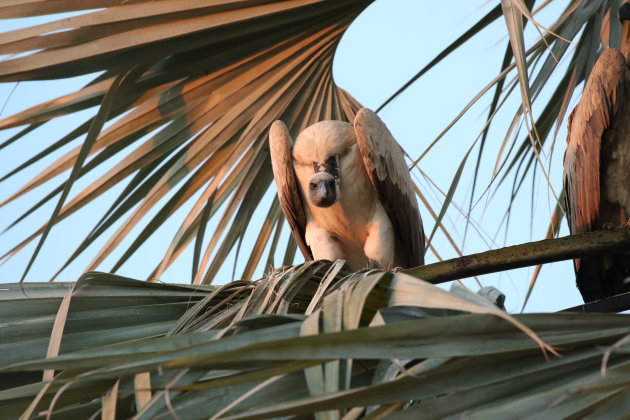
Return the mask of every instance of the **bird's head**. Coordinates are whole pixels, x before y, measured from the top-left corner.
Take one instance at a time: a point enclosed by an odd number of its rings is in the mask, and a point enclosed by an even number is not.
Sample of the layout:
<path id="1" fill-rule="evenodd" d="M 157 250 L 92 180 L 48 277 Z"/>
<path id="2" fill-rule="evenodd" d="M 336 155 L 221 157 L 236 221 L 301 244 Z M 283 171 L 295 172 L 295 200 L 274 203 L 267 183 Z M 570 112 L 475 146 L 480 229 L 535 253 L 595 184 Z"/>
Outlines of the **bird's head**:
<path id="1" fill-rule="evenodd" d="M 324 163 L 313 162 L 314 175 L 309 179 L 308 192 L 309 199 L 316 207 L 328 207 L 334 204 L 337 200 L 337 186 L 339 178 L 339 171 L 338 164 L 334 156 L 330 156 Z"/>
<path id="2" fill-rule="evenodd" d="M 295 168 L 303 190 L 308 199 L 314 206 L 325 208 L 331 206 L 340 200 L 340 185 L 341 177 L 340 160 L 356 142 L 353 129 L 351 124 L 339 121 L 322 121 L 311 126 L 304 130 L 297 138 L 293 148 L 293 157 L 296 164 Z"/>

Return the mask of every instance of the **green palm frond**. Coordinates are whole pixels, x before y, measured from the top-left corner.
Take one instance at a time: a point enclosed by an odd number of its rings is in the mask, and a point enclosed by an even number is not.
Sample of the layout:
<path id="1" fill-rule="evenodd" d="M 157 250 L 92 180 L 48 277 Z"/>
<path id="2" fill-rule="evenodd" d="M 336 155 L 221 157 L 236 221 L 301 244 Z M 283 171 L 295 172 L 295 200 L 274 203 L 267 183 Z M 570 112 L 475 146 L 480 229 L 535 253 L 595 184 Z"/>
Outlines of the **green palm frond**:
<path id="1" fill-rule="evenodd" d="M 532 151 L 540 152 L 549 139 L 555 143 L 559 127 L 565 120 L 570 101 L 579 85 L 587 79 L 593 65 L 603 48 L 599 38 L 605 14 L 611 10 L 615 11 L 610 15 L 614 17 L 620 4 L 618 0 L 578 1 L 568 2 L 565 10 L 539 41 L 526 50 L 521 41 L 516 43 L 520 56 L 527 57 L 527 61 L 520 64 L 519 74 L 529 74 L 530 81 L 513 79 L 511 83 L 527 84 L 526 93 L 533 103 L 542 96 L 542 92 L 556 71 L 563 71 L 558 85 L 549 87 L 552 91 L 534 123 L 527 131 L 526 138 L 518 143 L 515 135 L 512 144 L 508 142 L 514 131 L 508 130 L 503 148 L 514 151 L 511 155 L 502 156 L 497 162 L 497 166 L 506 168 L 499 181 L 503 182 L 511 172 L 516 171 L 513 194 L 517 193 L 530 170 L 537 168 L 535 155 Z M 609 28 L 614 37 L 618 38 L 621 32 L 619 20 L 613 19 Z M 500 102 L 502 84 L 498 88 L 490 112 L 491 116 Z M 518 110 L 514 117 L 515 124 L 525 109 L 529 112 L 526 105 Z M 518 14 L 521 9 L 514 7 L 513 14 Z M 619 38 L 611 47 L 619 47 Z M 509 48 L 506 57 L 510 56 L 513 49 Z M 510 90 L 505 88 L 504 95 L 508 95 Z M 532 144 L 531 137 L 536 138 L 536 143 Z"/>
<path id="2" fill-rule="evenodd" d="M 87 418 L 94 415 L 114 418 L 263 418 L 317 413 L 317 418 L 395 417 L 444 418 L 466 412 L 473 417 L 492 418 L 545 414 L 558 418 L 589 413 L 606 417 L 622 410 L 628 395 L 630 361 L 627 350 L 630 329 L 626 315 L 602 314 L 550 314 L 510 316 L 485 299 L 459 286 L 448 292 L 407 275 L 373 271 L 347 273 L 342 263 L 311 262 L 285 270 L 279 270 L 256 282 L 239 281 L 222 286 L 180 286 L 148 283 L 100 273 L 87 273 L 73 288 L 59 356 L 45 359 L 45 350 L 60 302 L 69 284 L 11 284 L 1 306 L 3 342 L 0 347 L 5 355 L 1 369 L 0 418 L 18 417 Z M 540 346 L 553 345 L 563 355 L 546 360 Z M 42 381 L 42 370 L 55 371 L 54 379 Z M 9 351 L 28 344 L 29 352 Z"/>

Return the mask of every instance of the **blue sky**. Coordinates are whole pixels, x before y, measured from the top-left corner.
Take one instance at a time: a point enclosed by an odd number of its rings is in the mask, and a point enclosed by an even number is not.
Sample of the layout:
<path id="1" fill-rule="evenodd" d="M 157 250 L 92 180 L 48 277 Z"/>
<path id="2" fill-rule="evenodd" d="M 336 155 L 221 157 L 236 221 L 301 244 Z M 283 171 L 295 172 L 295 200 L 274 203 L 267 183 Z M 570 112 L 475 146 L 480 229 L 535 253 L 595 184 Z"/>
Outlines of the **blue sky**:
<path id="1" fill-rule="evenodd" d="M 336 55 L 333 70 L 336 83 L 354 95 L 364 106 L 375 109 L 432 58 L 494 6 L 496 2 L 473 2 L 460 0 L 448 2 L 426 2 L 414 0 L 377 0 L 352 25 L 342 40 Z M 508 38 L 503 19 L 496 22 L 428 73 L 379 113 L 399 142 L 413 158 L 417 158 L 472 98 L 498 73 Z M 544 238 L 554 201 L 546 181 L 539 173 L 534 182 L 529 182 L 514 203 L 508 232 L 498 230 L 509 200 L 509 183 L 489 200 L 484 197 L 473 213 L 473 220 L 484 230 L 486 242 L 473 229 L 469 230 L 463 249 L 465 254 Z M 466 114 L 421 161 L 419 166 L 443 191 L 447 191 L 451 179 L 466 151 L 483 127 L 491 95 L 487 95 Z M 95 217 L 121 190 L 118 186 L 68 220 L 55 227 L 28 278 L 29 282 L 46 280 L 55 271 L 96 221 Z M 554 311 L 582 302 L 575 285 L 572 263 L 563 262 L 545 265 L 526 311 Z M 7 104 L 1 116 L 5 117 L 26 107 L 74 90 L 91 77 L 60 81 L 20 83 L 14 91 L 15 84 L 0 84 L 0 105 Z M 55 121 L 43 130 L 37 130 L 24 141 L 0 151 L 1 174 L 28 158 L 87 117 L 92 110 Z M 168 223 L 118 273 L 136 278 L 145 278 L 165 251 L 184 214 L 180 212 Z M 486 285 L 495 285 L 507 295 L 507 306 L 510 311 L 519 311 L 534 268 L 528 268 L 479 278 Z M 480 186 L 485 187 L 490 179 L 505 132 L 519 103 L 519 98 L 516 94 L 499 115 L 490 133 L 486 156 L 481 167 Z M 51 214 L 53 206 L 48 205 L 0 238 L 0 253 L 4 251 L 38 226 Z M 560 191 L 566 128 L 563 123 L 553 155 L 547 152 L 545 159 L 550 159 L 550 179 L 556 192 Z M 31 246 L 0 267 L 0 282 L 18 281 L 34 246 Z M 43 196 L 39 190 L 17 202 L 0 209 L 0 229 Z M 3 199 L 58 156 L 58 154 L 0 184 L 0 199 Z M 168 282 L 189 282 L 192 253 L 190 248 L 165 274 L 161 280 Z M 101 240 L 58 278 L 63 281 L 75 280 L 105 240 Z M 444 222 L 460 247 L 466 223 L 462 215 L 452 209 Z M 466 209 L 470 192 L 475 153 L 464 174 L 455 202 Z M 537 17 L 541 22 L 550 22 L 565 7 L 566 1 L 555 1 Z M 444 198 L 424 179 L 419 184 L 437 212 Z M 458 256 L 441 235 L 437 235 L 434 243 L 443 259 Z M 229 280 L 232 276 L 231 257 L 218 276 Z M 434 223 L 428 212 L 422 209 L 425 231 L 430 232 Z M 73 192 L 77 192 L 107 168 L 74 185 Z M 10 137 L 16 130 L 0 131 L 0 142 Z M 253 224 L 260 223 L 268 208 L 262 207 Z M 116 259 L 110 257 L 100 269 L 106 272 Z M 3 28 L 17 27 L 24 22 L 3 22 Z M 533 42 L 537 34 L 529 29 L 526 40 Z M 254 240 L 258 230 L 252 229 L 245 242 Z M 275 191 L 273 185 L 265 197 L 270 201 Z M 472 279 L 464 283 L 474 289 L 478 287 Z M 426 262 L 436 262 L 436 256 L 429 254 Z M 560 235 L 569 234 L 565 223 Z M 534 114 L 543 105 L 534 106 Z M 256 272 L 262 276 L 262 266 Z"/>

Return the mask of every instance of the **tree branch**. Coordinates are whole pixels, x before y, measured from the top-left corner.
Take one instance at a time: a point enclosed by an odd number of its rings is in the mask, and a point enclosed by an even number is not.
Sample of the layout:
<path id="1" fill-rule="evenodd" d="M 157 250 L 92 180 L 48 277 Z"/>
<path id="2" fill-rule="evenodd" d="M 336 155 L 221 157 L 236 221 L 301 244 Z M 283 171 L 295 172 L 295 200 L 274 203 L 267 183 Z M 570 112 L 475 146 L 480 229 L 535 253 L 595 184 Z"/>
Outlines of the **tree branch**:
<path id="1" fill-rule="evenodd" d="M 542 240 L 469 255 L 436 263 L 404 270 L 402 272 L 435 284 L 457 279 L 496 272 L 592 255 L 616 253 L 630 250 L 630 228 L 618 228 L 577 235 L 572 235 L 556 239 Z"/>
<path id="2" fill-rule="evenodd" d="M 612 313 L 621 312 L 630 309 L 630 292 L 628 292 L 594 301 L 579 305 L 559 311 L 560 312 L 581 312 L 585 313 L 594 312 L 605 312 Z"/>

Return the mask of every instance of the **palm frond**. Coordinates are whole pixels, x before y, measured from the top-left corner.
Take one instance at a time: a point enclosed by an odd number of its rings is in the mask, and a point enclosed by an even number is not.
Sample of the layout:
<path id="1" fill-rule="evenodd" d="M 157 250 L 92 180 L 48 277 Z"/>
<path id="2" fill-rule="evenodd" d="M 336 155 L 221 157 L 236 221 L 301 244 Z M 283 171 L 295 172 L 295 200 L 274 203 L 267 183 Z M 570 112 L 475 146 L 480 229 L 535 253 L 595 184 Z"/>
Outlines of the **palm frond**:
<path id="1" fill-rule="evenodd" d="M 78 146 L 61 157 L 4 202 L 10 203 L 75 166 L 79 178 L 111 159 L 121 148 L 131 148 L 126 156 L 60 208 L 50 220 L 2 257 L 5 261 L 43 233 L 43 239 L 53 224 L 65 219 L 118 184 L 128 182 L 126 188 L 62 268 L 68 264 L 113 224 L 117 230 L 85 270 L 93 270 L 117 247 L 156 205 L 161 207 L 114 266 L 116 271 L 154 231 L 198 191 L 205 191 L 183 223 L 170 248 L 150 278 L 157 279 L 191 241 L 203 242 L 202 218 L 205 224 L 225 202 L 227 207 L 200 261 L 194 280 L 208 282 L 247 229 L 248 222 L 272 180 L 266 142 L 268 126 L 277 119 L 284 120 L 293 134 L 321 119 L 351 120 L 359 104 L 334 85 L 331 75 L 332 54 L 344 30 L 369 1 L 261 1 L 233 1 L 210 3 L 194 1 L 127 2 L 119 6 L 101 2 L 108 8 L 5 33 L 0 46 L 1 54 L 30 53 L 5 60 L 0 73 L 0 81 L 33 80 L 102 72 L 79 91 L 42 104 L 0 121 L 0 128 L 41 125 L 55 117 L 77 112 L 99 104 L 111 89 L 116 75 L 142 63 L 147 69 L 124 92 L 116 93 L 107 119 L 111 122 L 86 149 L 91 159 L 83 166 Z M 273 232 L 282 226 L 277 222 L 260 234 L 255 252 L 243 275 L 250 276 Z M 5 176 L 12 175 L 85 133 L 93 118 L 57 144 Z M 8 17 L 38 13 L 37 8 L 18 5 L 5 7 Z M 82 7 L 68 4 L 64 7 L 40 9 L 44 13 L 94 8 L 93 2 Z M 67 192 L 72 183 L 67 181 L 55 189 Z M 281 217 L 275 204 L 269 220 Z M 35 209 L 56 195 L 50 194 Z M 166 204 L 161 204 L 168 194 L 173 194 Z M 218 242 L 230 224 L 223 242 Z"/>
<path id="2" fill-rule="evenodd" d="M 20 416 L 87 417 L 114 411 L 117 417 L 154 418 L 261 418 L 318 413 L 318 417 L 335 418 L 356 414 L 373 418 L 388 414 L 440 418 L 466 412 L 473 416 L 494 417 L 534 414 L 543 411 L 560 416 L 612 413 L 623 408 L 628 385 L 627 338 L 630 333 L 626 315 L 602 314 L 550 314 L 509 316 L 487 300 L 459 286 L 450 293 L 407 275 L 373 271 L 349 273 L 338 263 L 313 262 L 279 271 L 255 282 L 240 281 L 221 286 L 181 286 L 148 283 L 101 273 L 88 273 L 75 284 L 59 356 L 45 359 L 45 348 L 60 301 L 68 289 L 68 284 L 12 284 L 3 298 L 3 350 L 31 343 L 32 353 L 14 351 L 9 359 L 3 357 L 0 419 Z M 545 360 L 539 346 L 543 342 L 559 349 L 563 357 Z M 42 381 L 40 371 L 47 369 L 57 372 L 51 381 Z M 19 305 L 30 309 L 11 313 L 10 305 Z"/>

